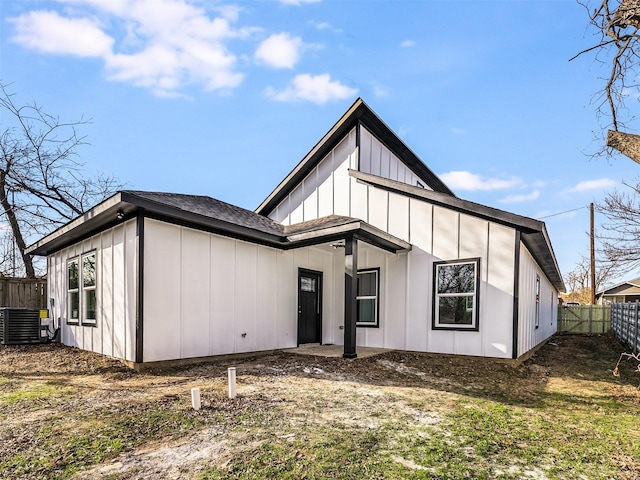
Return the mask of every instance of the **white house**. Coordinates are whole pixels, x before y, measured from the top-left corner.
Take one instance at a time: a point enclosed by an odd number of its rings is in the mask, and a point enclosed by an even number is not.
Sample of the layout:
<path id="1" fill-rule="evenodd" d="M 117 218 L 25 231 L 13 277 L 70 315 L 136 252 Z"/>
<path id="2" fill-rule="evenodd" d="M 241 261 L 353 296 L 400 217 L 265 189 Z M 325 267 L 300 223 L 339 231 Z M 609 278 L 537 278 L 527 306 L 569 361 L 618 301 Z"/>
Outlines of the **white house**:
<path id="1" fill-rule="evenodd" d="M 355 358 L 358 346 L 518 359 L 556 332 L 558 292 L 565 289 L 544 223 L 458 198 L 359 98 L 254 212 L 209 197 L 123 190 L 28 248 L 30 254 L 47 256 L 51 315 L 60 322 L 62 343 L 129 361 L 133 364 L 288 348 L 307 343 L 344 344 L 344 358 Z"/>

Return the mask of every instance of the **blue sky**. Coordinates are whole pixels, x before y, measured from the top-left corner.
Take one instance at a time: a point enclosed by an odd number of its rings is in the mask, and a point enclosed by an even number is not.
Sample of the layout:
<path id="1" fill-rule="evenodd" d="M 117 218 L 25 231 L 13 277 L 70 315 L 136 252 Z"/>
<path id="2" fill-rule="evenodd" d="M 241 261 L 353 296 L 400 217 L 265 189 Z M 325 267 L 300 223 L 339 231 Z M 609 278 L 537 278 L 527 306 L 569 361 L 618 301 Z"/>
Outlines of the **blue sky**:
<path id="1" fill-rule="evenodd" d="M 601 200 L 605 193 L 639 177 L 640 166 L 625 157 L 593 160 L 589 154 L 600 149 L 593 136 L 601 129 L 592 100 L 607 72 L 588 55 L 569 62 L 576 53 L 597 43 L 587 26 L 586 11 L 573 0 L 523 1 L 324 1 L 294 0 L 241 2 L 170 0 L 1 0 L 0 5 L 0 77 L 23 102 L 34 100 L 64 120 L 93 119 L 82 131 L 91 143 L 80 150 L 88 171 L 98 170 L 116 175 L 128 188 L 209 195 L 252 210 L 259 204 L 359 96 L 360 96 L 459 197 L 534 218 L 574 210 L 545 219 L 563 275 L 584 255 L 588 255 L 589 202 Z"/>

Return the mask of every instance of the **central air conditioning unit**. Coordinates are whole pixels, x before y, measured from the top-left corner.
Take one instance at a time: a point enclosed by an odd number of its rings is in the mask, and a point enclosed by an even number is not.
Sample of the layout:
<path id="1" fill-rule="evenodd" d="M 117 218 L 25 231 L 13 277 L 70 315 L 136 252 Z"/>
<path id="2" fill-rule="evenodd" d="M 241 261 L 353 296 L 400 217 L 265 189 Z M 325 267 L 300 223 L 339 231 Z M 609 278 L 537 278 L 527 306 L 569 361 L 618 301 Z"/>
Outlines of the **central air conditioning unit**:
<path id="1" fill-rule="evenodd" d="M 45 342 L 46 338 L 41 336 L 41 328 L 40 311 L 31 309 L 21 308 L 0 307 L 0 344 L 5 345 L 35 344 Z"/>

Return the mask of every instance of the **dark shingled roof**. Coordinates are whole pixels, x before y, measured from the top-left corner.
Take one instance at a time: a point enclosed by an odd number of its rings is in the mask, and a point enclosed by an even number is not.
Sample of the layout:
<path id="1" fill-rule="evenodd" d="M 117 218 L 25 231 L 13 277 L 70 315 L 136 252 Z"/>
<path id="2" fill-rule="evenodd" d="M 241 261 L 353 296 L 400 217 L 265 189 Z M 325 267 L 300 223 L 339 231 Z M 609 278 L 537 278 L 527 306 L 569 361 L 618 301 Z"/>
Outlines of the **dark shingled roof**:
<path id="1" fill-rule="evenodd" d="M 272 235 L 283 236 L 283 226 L 267 217 L 258 214 L 252 211 L 207 196 L 183 194 L 160 192 L 151 192 L 131 190 L 127 190 L 122 193 L 131 195 L 187 212 L 236 225 L 240 225 Z"/>
<path id="2" fill-rule="evenodd" d="M 117 193 L 77 218 L 27 248 L 27 253 L 34 255 L 47 255 L 140 214 L 161 220 L 277 248 L 286 249 L 322 243 L 351 235 L 388 251 L 399 251 L 411 249 L 408 243 L 371 226 L 358 219 L 334 215 L 289 226 L 285 226 L 257 213 L 207 196 L 131 190 L 126 190 Z"/>

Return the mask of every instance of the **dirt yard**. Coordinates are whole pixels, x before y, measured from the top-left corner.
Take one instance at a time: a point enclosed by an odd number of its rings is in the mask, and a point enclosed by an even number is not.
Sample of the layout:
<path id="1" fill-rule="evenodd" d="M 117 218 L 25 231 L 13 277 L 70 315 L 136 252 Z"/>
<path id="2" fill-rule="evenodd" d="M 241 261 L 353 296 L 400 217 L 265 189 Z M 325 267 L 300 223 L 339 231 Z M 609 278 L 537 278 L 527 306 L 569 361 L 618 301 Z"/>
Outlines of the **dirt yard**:
<path id="1" fill-rule="evenodd" d="M 529 360 L 518 367 L 488 359 L 401 352 L 391 352 L 365 359 L 346 360 L 278 352 L 237 360 L 225 359 L 186 367 L 138 373 L 109 358 L 58 345 L 0 348 L 0 478 L 90 478 L 131 479 L 168 478 L 565 478 L 640 478 L 640 389 L 640 373 L 633 362 L 624 362 L 617 378 L 612 373 L 623 347 L 612 337 L 556 336 Z M 232 401 L 226 396 L 227 367 L 237 367 L 238 397 Z M 201 388 L 203 409 L 191 410 L 190 388 Z"/>

